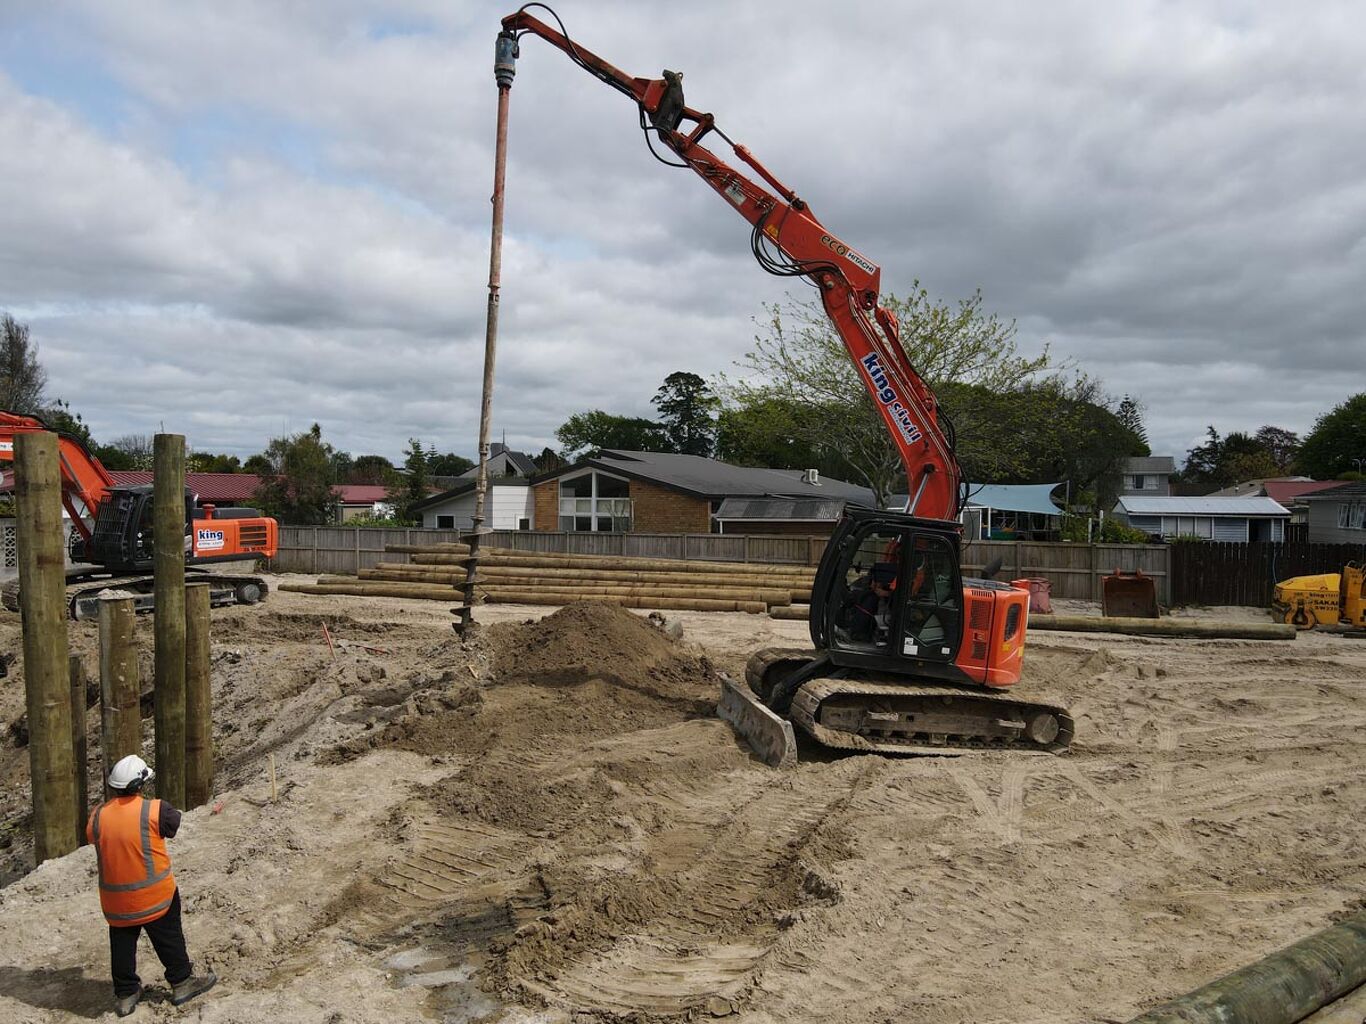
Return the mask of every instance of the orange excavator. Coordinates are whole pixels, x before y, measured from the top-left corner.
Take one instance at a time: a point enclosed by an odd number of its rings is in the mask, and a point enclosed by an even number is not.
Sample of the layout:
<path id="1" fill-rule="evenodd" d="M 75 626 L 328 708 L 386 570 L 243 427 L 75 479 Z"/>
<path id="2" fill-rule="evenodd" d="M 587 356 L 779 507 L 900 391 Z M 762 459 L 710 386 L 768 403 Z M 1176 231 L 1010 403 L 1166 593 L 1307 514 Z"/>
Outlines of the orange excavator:
<path id="1" fill-rule="evenodd" d="M 74 619 L 93 617 L 98 613 L 98 594 L 112 587 L 133 595 L 138 612 L 153 610 L 152 485 L 120 486 L 99 461 L 76 437 L 58 432 L 63 504 L 73 528 L 72 558 L 77 564 L 67 575 L 69 610 Z M 188 487 L 185 496 L 185 530 L 173 542 L 185 545 L 188 582 L 210 583 L 212 605 L 254 604 L 265 598 L 269 586 L 258 576 L 229 574 L 235 565 L 275 556 L 278 542 L 277 521 L 248 508 L 217 508 L 210 504 L 202 505 Z M 15 434 L 51 430 L 40 418 L 0 411 L 0 460 L 12 462 Z M 17 579 L 0 591 L 5 609 L 18 611 Z M 223 571 L 209 571 L 206 565 L 214 565 Z"/>
<path id="2" fill-rule="evenodd" d="M 785 716 L 824 745 L 856 751 L 945 754 L 969 747 L 1058 752 L 1068 748 L 1074 721 L 1061 706 L 1016 698 L 1009 689 L 1021 678 L 1029 593 L 997 581 L 961 577 L 959 514 L 966 495 L 951 424 L 901 345 L 897 318 L 880 303 L 880 267 L 822 224 L 805 201 L 718 127 L 713 116 L 685 105 L 681 73 L 665 70 L 657 80 L 630 76 L 570 39 L 559 17 L 544 4 L 532 3 L 504 19 L 495 50 L 495 78 L 500 90 L 500 138 L 506 138 L 506 93 L 512 85 L 522 37 L 535 35 L 567 55 L 575 64 L 635 102 L 646 143 L 661 162 L 694 172 L 751 226 L 750 248 L 763 269 L 775 275 L 804 279 L 814 287 L 905 464 L 909 498 L 903 512 L 850 507 L 831 537 L 815 578 L 809 623 L 814 649 L 758 651 L 748 662 L 746 688 L 723 687 L 722 712 L 756 748 L 773 748 L 771 723 Z M 704 144 L 714 138 L 727 145 L 749 172 L 742 171 Z M 535 7 L 548 12 L 556 28 L 527 13 Z"/>

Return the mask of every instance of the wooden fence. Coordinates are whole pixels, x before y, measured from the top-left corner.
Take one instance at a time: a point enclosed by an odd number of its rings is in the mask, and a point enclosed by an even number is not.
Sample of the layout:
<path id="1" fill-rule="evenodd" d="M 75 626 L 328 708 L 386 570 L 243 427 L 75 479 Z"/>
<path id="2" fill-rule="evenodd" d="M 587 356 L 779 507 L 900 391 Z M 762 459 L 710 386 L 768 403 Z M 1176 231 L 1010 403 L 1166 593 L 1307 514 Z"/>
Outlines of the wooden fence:
<path id="1" fill-rule="evenodd" d="M 486 539 L 486 545 L 532 552 L 560 552 L 633 557 L 812 565 L 818 563 L 826 543 L 826 537 L 699 534 L 602 533 L 583 532 L 495 531 Z M 271 566 L 274 571 L 289 572 L 354 574 L 360 568 L 370 568 L 383 561 L 405 561 L 405 555 L 384 555 L 386 544 L 421 545 L 460 541 L 461 531 L 418 528 L 280 526 L 279 551 Z"/>
<path id="2" fill-rule="evenodd" d="M 1171 546 L 1173 604 L 1270 606 L 1276 582 L 1297 576 L 1336 572 L 1348 561 L 1366 562 L 1366 545 L 1349 545 L 1306 543 L 1242 543 L 1180 542 Z"/>
<path id="3" fill-rule="evenodd" d="M 494 531 L 488 544 L 531 552 L 561 552 L 636 557 L 810 565 L 818 564 L 826 543 L 826 537 L 704 534 L 591 533 L 522 531 Z M 1003 562 L 998 579 L 1033 577 L 1050 579 L 1054 597 L 1100 601 L 1100 578 L 1117 568 L 1129 571 L 1140 569 L 1157 580 L 1159 600 L 1169 603 L 1167 546 L 967 540 L 963 556 L 965 575 L 979 572 L 998 556 Z M 284 572 L 353 574 L 384 561 L 404 561 L 404 555 L 384 555 L 385 544 L 421 545 L 459 541 L 460 531 L 412 528 L 280 526 L 279 553 L 271 563 L 272 570 Z"/>

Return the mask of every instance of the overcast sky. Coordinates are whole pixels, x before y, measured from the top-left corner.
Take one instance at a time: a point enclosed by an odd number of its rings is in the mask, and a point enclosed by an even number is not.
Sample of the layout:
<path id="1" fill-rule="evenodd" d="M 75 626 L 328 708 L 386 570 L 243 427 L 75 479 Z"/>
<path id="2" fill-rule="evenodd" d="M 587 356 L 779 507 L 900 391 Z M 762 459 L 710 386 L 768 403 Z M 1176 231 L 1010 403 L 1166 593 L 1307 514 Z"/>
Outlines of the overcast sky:
<path id="1" fill-rule="evenodd" d="M 1305 433 L 1317 415 L 1366 386 L 1366 11 L 1355 3 L 1109 2 L 622 2 L 559 0 L 570 36 L 634 75 L 684 70 L 688 97 L 802 195 L 825 224 L 882 266 L 884 289 L 905 292 L 914 278 L 950 301 L 982 288 L 988 309 L 1018 320 L 1024 348 L 1051 350 L 1144 404 L 1154 453 L 1181 456 L 1211 422 L 1224 432 L 1274 424 Z M 455 0 L 0 2 L 0 306 L 30 324 L 54 395 L 67 399 L 102 440 L 161 429 L 186 433 L 195 449 L 251 454 L 276 435 L 318 423 L 339 448 L 397 458 L 408 437 L 472 455 L 477 441 L 496 94 L 490 63 L 503 5 Z M 763 303 L 783 299 L 786 283 L 762 272 L 749 253 L 748 226 L 692 174 L 660 166 L 646 151 L 631 104 L 539 40 L 525 39 L 512 99 L 506 243 L 494 438 L 537 452 L 571 412 L 591 408 L 650 416 L 649 398 L 669 371 L 726 372 L 748 350 Z"/>

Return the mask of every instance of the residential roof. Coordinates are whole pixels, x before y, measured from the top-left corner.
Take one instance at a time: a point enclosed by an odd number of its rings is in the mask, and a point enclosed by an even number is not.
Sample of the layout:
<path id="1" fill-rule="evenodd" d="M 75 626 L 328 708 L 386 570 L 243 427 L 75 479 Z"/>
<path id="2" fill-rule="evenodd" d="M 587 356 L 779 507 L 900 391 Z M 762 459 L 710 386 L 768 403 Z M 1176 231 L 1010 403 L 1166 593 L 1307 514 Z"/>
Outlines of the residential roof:
<path id="1" fill-rule="evenodd" d="M 1302 481 L 1268 480 L 1263 484 L 1267 495 L 1283 505 L 1310 494 L 1335 488 L 1340 485 L 1340 481 L 1316 481 L 1310 480 Z"/>
<path id="2" fill-rule="evenodd" d="M 388 488 L 383 485 L 365 485 L 344 484 L 334 486 L 333 490 L 338 496 L 343 504 L 373 504 L 385 501 L 388 494 Z"/>
<path id="3" fill-rule="evenodd" d="M 1124 495 L 1118 499 L 1116 509 L 1129 514 L 1149 515 L 1270 516 L 1289 516 L 1289 511 L 1273 499 L 1261 496 L 1205 496 L 1201 497 Z"/>
<path id="4" fill-rule="evenodd" d="M 1340 486 L 1341 481 L 1315 481 L 1307 477 L 1282 477 L 1249 480 L 1212 492 L 1212 496 L 1252 496 L 1263 495 L 1271 498 L 1284 505 L 1291 503 L 1296 499 L 1310 493 Z"/>
<path id="5" fill-rule="evenodd" d="M 448 500 L 471 492 L 477 487 L 477 479 L 463 480 L 456 486 L 440 492 L 410 506 L 410 511 L 420 511 L 443 503 Z M 528 479 L 524 477 L 490 477 L 488 483 L 490 488 L 502 486 L 519 486 L 524 487 L 528 485 Z"/>
<path id="6" fill-rule="evenodd" d="M 832 521 L 840 518 L 848 502 L 838 499 L 807 498 L 726 498 L 722 502 L 715 516 L 718 521 Z"/>
<path id="7" fill-rule="evenodd" d="M 1056 516 L 1061 514 L 1061 509 L 1052 501 L 1051 494 L 1061 483 L 1014 485 L 992 484 L 969 484 L 967 507 L 988 508 L 995 510 Z"/>
<path id="8" fill-rule="evenodd" d="M 1129 474 L 1141 474 L 1148 473 L 1169 475 L 1175 473 L 1175 465 L 1173 456 L 1149 456 L 1147 457 L 1128 457 L 1124 459 L 1122 472 Z"/>
<path id="9" fill-rule="evenodd" d="M 1351 498 L 1366 496 L 1366 481 L 1352 481 L 1346 482 L 1336 481 L 1332 487 L 1314 493 L 1305 497 L 1305 501 Z"/>
<path id="10" fill-rule="evenodd" d="M 815 484 L 807 483 L 805 471 L 742 467 L 698 456 L 605 449 L 598 458 L 585 460 L 537 477 L 536 481 L 555 478 L 587 467 L 653 482 L 708 499 L 751 496 L 805 497 L 851 501 L 867 505 L 874 505 L 873 493 L 868 489 L 827 477 L 820 477 Z"/>
<path id="11" fill-rule="evenodd" d="M 489 454 L 490 460 L 504 454 L 508 462 L 518 475 L 530 477 L 538 471 L 534 460 L 527 454 L 510 448 L 501 442 L 491 442 Z M 476 478 L 478 473 L 478 465 L 473 466 L 460 476 L 466 478 Z"/>
<path id="12" fill-rule="evenodd" d="M 230 473 L 192 473 L 186 473 L 186 486 L 198 496 L 202 504 L 249 502 L 260 483 L 260 477 L 254 474 Z M 138 486 L 153 484 L 153 471 L 110 471 L 110 475 L 117 484 L 124 486 Z"/>

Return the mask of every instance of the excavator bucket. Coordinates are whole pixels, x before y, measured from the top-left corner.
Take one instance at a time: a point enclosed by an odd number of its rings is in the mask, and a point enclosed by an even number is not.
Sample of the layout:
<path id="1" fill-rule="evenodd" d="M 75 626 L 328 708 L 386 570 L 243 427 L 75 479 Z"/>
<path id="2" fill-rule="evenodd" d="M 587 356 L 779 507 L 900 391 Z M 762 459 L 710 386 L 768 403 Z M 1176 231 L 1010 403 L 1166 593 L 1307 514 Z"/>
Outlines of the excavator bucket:
<path id="1" fill-rule="evenodd" d="M 1160 618 L 1160 613 L 1154 578 L 1146 575 L 1140 569 L 1128 574 L 1117 569 L 1102 580 L 1102 614 L 1107 617 Z"/>
<path id="2" fill-rule="evenodd" d="M 795 739 L 791 723 L 766 707 L 745 683 L 735 681 L 723 673 L 720 677 L 721 691 L 717 712 L 761 760 L 773 767 L 789 767 L 796 765 L 797 757 Z"/>

